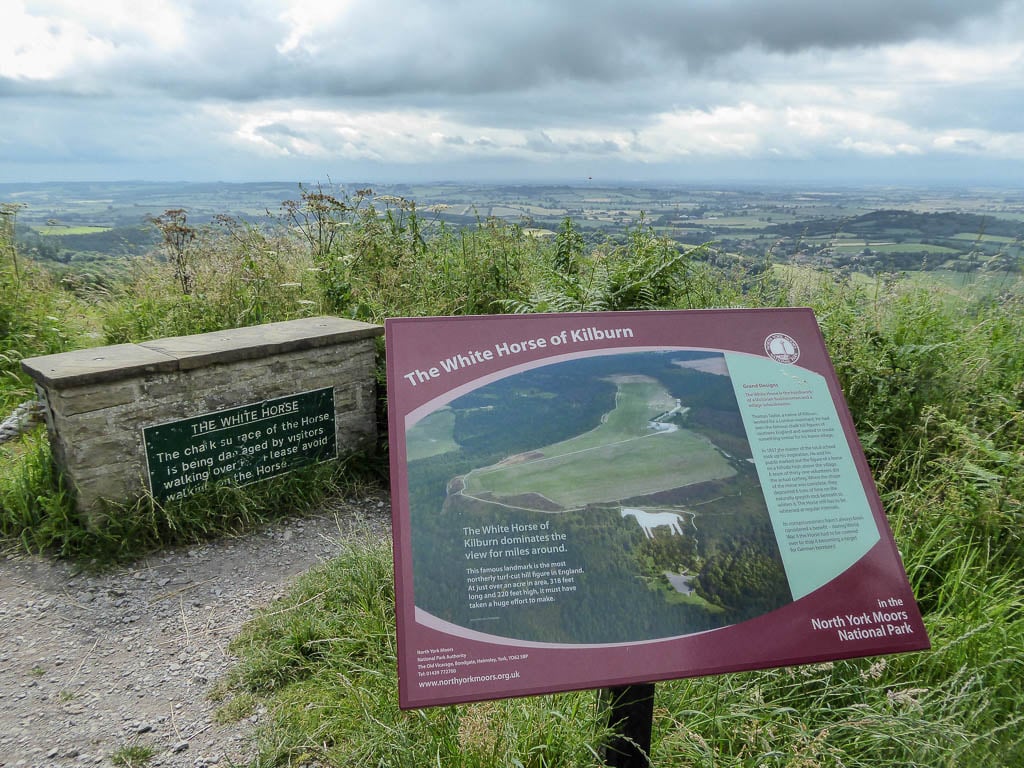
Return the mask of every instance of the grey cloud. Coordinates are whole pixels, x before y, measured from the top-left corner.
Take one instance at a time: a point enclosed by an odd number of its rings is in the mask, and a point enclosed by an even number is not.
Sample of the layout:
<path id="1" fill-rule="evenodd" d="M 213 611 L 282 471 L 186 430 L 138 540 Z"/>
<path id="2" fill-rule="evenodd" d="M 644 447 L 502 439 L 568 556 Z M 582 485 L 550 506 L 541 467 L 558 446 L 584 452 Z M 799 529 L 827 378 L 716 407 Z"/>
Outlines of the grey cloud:
<path id="1" fill-rule="evenodd" d="M 254 131 L 258 135 L 270 138 L 283 136 L 289 138 L 306 139 L 308 134 L 289 125 L 281 123 L 269 123 L 257 127 Z"/>
<path id="2" fill-rule="evenodd" d="M 937 86 L 926 91 L 910 93 L 897 114 L 916 124 L 926 124 L 938 129 L 978 129 L 1005 132 L 1024 132 L 1024 111 L 1020 108 L 1024 101 L 1024 83 L 1009 82 Z"/>
<path id="3" fill-rule="evenodd" d="M 581 140 L 557 141 L 544 131 L 537 131 L 529 136 L 522 146 L 526 149 L 541 154 L 563 156 L 606 157 L 621 154 L 621 147 L 612 140 L 595 140 L 591 141 Z M 633 149 L 638 146 L 634 142 Z"/>
<path id="4" fill-rule="evenodd" d="M 962 23 L 997 13 L 1007 0 L 940 0 L 866 0 L 841 4 L 802 0 L 766 3 L 761 0 L 724 0 L 712 3 L 666 3 L 661 0 L 636 0 L 629 4 L 607 0 L 552 3 L 530 0 L 517 3 L 410 3 L 397 15 L 389 4 L 360 4 L 355 15 L 338 26 L 321 28 L 313 42 L 330 51 L 312 64 L 317 75 L 297 87 L 309 87 L 316 96 L 383 96 L 429 92 L 443 94 L 520 91 L 554 81 L 615 83 L 700 69 L 747 48 L 789 53 L 812 49 L 840 49 L 871 46 L 925 36 L 952 33 Z"/>
<path id="5" fill-rule="evenodd" d="M 983 34 L 1003 40 L 1024 21 L 1024 0 L 886 0 L 838 3 L 804 0 L 690 0 L 686 2 L 585 0 L 475 0 L 359 0 L 340 21 L 318 23 L 303 46 L 283 53 L 277 49 L 290 33 L 272 3 L 186 1 L 191 25 L 183 48 L 167 52 L 112 29 L 90 30 L 113 44 L 114 57 L 100 65 L 83 61 L 63 78 L 52 81 L 0 79 L 0 173 L 35 162 L 96 160 L 142 167 L 196 168 L 198 173 L 242 176 L 334 170 L 296 152 L 271 159 L 233 138 L 224 102 L 253 103 L 252 115 L 298 108 L 359 112 L 422 109 L 440 115 L 450 156 L 472 159 L 481 174 L 554 174 L 554 167 L 584 173 L 625 167 L 630 153 L 657 154 L 661 147 L 643 147 L 637 136 L 659 113 L 774 103 L 771 88 L 781 83 L 855 87 L 862 78 L 875 76 L 869 55 L 845 57 L 834 53 L 923 38 L 978 41 Z M 891 91 L 905 93 L 904 102 L 875 108 L 910 125 L 1024 132 L 1019 83 L 1005 82 L 974 86 L 930 86 L 917 91 L 895 84 Z M 361 143 L 291 121 L 265 123 L 256 133 L 279 147 L 299 147 L 298 138 L 342 154 L 341 144 Z M 392 166 L 377 157 L 345 162 L 344 176 L 355 170 L 412 174 L 412 166 Z M 524 150 L 544 156 L 535 172 L 515 158 Z M 510 127 L 526 137 L 493 141 L 485 135 Z M 579 128 L 595 127 L 594 140 L 579 139 Z M 559 140 L 560 129 L 574 129 L 574 140 Z M 608 137 L 613 133 L 634 143 L 626 148 Z M 443 179 L 446 166 L 441 162 L 430 174 Z"/>
<path id="6" fill-rule="evenodd" d="M 141 104 L 133 98 L 73 99 L 71 104 L 63 97 L 47 97 L 12 102 L 3 106 L 4 134 L 5 142 L 0 144 L 0 162 L 36 162 L 55 161 L 73 163 L 87 158 L 90 163 L 163 161 L 194 153 L 194 137 L 202 137 L 202 152 L 216 152 L 224 150 L 214 138 L 216 125 L 181 108 L 180 104 L 163 100 Z"/>
<path id="7" fill-rule="evenodd" d="M 943 33 L 967 21 L 992 14 L 1008 3 L 1004 0 L 984 0 L 968 3 L 957 0 L 863 0 L 841 3 L 800 0 L 785 0 L 769 3 L 754 1 L 707 3 L 696 13 L 685 13 L 685 6 L 669 7 L 652 2 L 645 28 L 653 39 L 693 61 L 750 46 L 787 53 L 816 48 L 831 49 L 872 46 Z"/>
<path id="8" fill-rule="evenodd" d="M 186 50 L 169 56 L 150 51 L 133 40 L 106 33 L 125 54 L 100 70 L 68 76 L 68 83 L 95 88 L 97 83 L 119 83 L 184 99 L 246 100 L 311 98 L 412 99 L 435 102 L 462 95 L 525 92 L 551 83 L 618 84 L 649 78 L 684 77 L 750 48 L 779 53 L 872 46 L 921 36 L 951 34 L 964 22 L 997 14 L 1009 0 L 867 0 L 830 4 L 815 0 L 725 0 L 697 3 L 667 3 L 662 0 L 588 0 L 499 2 L 455 0 L 444 2 L 417 0 L 404 3 L 361 1 L 337 22 L 319 24 L 302 46 L 284 54 L 276 49 L 289 33 L 283 21 L 258 3 L 193 3 Z"/>
<path id="9" fill-rule="evenodd" d="M 538 131 L 527 138 L 524 144 L 525 148 L 537 153 L 548 154 L 565 154 L 568 150 L 564 147 L 557 144 L 544 131 Z"/>
<path id="10" fill-rule="evenodd" d="M 984 151 L 984 146 L 980 142 L 964 139 L 955 139 L 952 143 L 949 149 L 959 151 L 966 151 L 979 152 Z"/>
<path id="11" fill-rule="evenodd" d="M 598 140 L 600 141 L 579 142 L 570 142 L 567 146 L 571 152 L 577 152 L 585 154 L 600 155 L 605 155 L 618 154 L 621 150 L 618 144 L 609 140 Z"/>

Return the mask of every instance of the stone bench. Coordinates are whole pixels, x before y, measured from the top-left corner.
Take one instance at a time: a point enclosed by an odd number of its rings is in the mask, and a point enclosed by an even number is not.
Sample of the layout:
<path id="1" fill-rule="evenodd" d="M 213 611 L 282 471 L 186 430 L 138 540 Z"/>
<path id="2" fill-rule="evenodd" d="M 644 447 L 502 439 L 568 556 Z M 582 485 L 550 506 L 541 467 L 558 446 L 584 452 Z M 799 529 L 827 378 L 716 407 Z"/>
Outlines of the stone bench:
<path id="1" fill-rule="evenodd" d="M 381 326 L 326 316 L 132 344 L 113 345 L 25 359 L 21 366 L 33 379 L 43 404 L 54 461 L 73 491 L 78 510 L 90 517 L 107 501 L 125 505 L 149 493 L 162 500 L 181 498 L 212 479 L 227 479 L 243 484 L 265 478 L 334 452 L 366 446 L 376 438 L 375 337 L 384 334 Z"/>

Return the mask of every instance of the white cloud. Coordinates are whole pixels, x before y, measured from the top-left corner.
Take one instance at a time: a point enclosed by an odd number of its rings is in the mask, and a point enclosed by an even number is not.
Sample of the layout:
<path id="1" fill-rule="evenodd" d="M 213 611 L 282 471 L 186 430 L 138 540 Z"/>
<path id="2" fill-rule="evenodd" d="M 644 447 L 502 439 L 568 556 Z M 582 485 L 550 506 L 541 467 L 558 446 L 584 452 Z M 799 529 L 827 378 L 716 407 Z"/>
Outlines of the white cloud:
<path id="1" fill-rule="evenodd" d="M 1024 1 L 864 0 L 838 9 L 813 0 L 724 0 L 700 4 L 637 0 L 633 4 L 535 0 L 507 1 L 348 0 L 327 4 L 309 0 L 92 0 L 13 1 L 0 29 L 0 160 L 25 168 L 35 157 L 115 163 L 164 162 L 170 168 L 226 168 L 226 157 L 250 174 L 295 163 L 363 162 L 401 167 L 503 163 L 550 172 L 577 163 L 646 169 L 682 163 L 774 158 L 813 167 L 824 159 L 905 159 L 956 156 L 1024 161 L 1024 37 Z"/>
<path id="2" fill-rule="evenodd" d="M 89 73 L 130 53 L 152 55 L 156 52 L 164 53 L 180 47 L 185 40 L 186 19 L 174 3 L 150 0 L 142 3 L 131 0 L 107 0 L 103 2 L 55 2 L 39 4 L 15 0 L 3 13 L 0 29 L 0 77 L 46 80 Z M 40 4 L 44 13 L 32 12 Z"/>
<path id="3" fill-rule="evenodd" d="M 885 157 L 891 157 L 897 155 L 916 155 L 921 154 L 921 149 L 913 144 L 888 142 L 879 140 L 873 140 L 857 139 L 847 136 L 841 139 L 838 145 L 840 149 L 849 150 L 858 155 Z"/>
<path id="4" fill-rule="evenodd" d="M 938 133 L 932 138 L 931 147 L 940 151 L 973 156 L 989 156 L 1020 160 L 1024 159 L 1024 134 L 970 130 L 953 131 Z"/>
<path id="5" fill-rule="evenodd" d="M 330 3 L 325 3 L 320 0 L 290 0 L 284 4 L 288 7 L 276 17 L 287 27 L 284 39 L 275 46 L 278 53 L 287 54 L 300 50 L 311 55 L 324 54 L 327 41 L 321 42 L 316 41 L 322 29 L 334 27 L 344 20 L 355 4 L 354 0 L 334 0 Z"/>
<path id="6" fill-rule="evenodd" d="M 986 45 L 940 44 L 934 41 L 917 41 L 898 46 L 888 46 L 881 53 L 883 70 L 889 73 L 894 81 L 921 85 L 926 83 L 965 84 L 990 81 L 1010 77 L 1020 78 L 1024 70 L 1024 39 L 1016 42 L 999 43 L 992 40 Z"/>
<path id="7" fill-rule="evenodd" d="M 951 139 L 852 108 L 745 104 L 734 107 L 673 111 L 656 116 L 648 126 L 629 132 L 612 127 L 554 128 L 542 132 L 485 125 L 471 125 L 428 111 L 346 111 L 305 109 L 211 108 L 206 113 L 220 122 L 237 148 L 249 147 L 262 154 L 282 157 L 363 159 L 402 164 L 493 157 L 539 162 L 557 156 L 649 164 L 671 162 L 683 158 L 750 158 L 767 155 L 806 158 L 838 151 L 869 156 L 918 155 L 931 148 L 951 152 L 968 151 L 963 138 Z M 999 146 L 992 138 L 972 134 L 970 148 Z"/>
<path id="8" fill-rule="evenodd" d="M 95 37 L 77 21 L 39 17 L 27 13 L 23 3 L 18 3 L 3 15 L 3 23 L 0 27 L 0 77 L 37 80 L 51 79 L 71 71 L 76 63 L 85 65 L 111 58 L 115 53 L 112 43 Z"/>

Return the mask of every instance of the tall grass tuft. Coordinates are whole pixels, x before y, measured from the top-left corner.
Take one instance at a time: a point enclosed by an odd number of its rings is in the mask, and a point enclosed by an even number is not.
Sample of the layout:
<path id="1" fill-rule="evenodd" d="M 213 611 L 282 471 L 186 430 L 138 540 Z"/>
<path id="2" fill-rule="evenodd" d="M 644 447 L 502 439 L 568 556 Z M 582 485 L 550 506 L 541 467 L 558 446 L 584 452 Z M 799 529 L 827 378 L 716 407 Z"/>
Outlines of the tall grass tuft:
<path id="1" fill-rule="evenodd" d="M 15 236 L 17 214 L 21 206 L 4 202 L 0 207 L 0 421 L 17 404 L 33 396 L 33 389 L 28 377 L 21 372 L 20 361 L 27 357 L 63 351 L 82 331 L 72 319 L 77 313 L 74 298 L 61 292 L 49 273 L 18 252 Z"/>
<path id="2" fill-rule="evenodd" d="M 162 503 L 146 496 L 129 505 L 108 504 L 86 517 L 76 511 L 72 494 L 66 490 L 54 468 L 45 435 L 37 429 L 15 448 L 0 446 L 0 457 L 11 464 L 0 475 L 0 536 L 29 552 L 46 553 L 99 567 L 131 561 L 161 548 L 198 543 L 218 536 L 236 535 L 284 517 L 311 513 L 320 508 L 326 498 L 363 493 L 379 487 L 382 457 L 361 453 L 298 469 L 285 476 L 243 487 L 226 484 L 210 486 L 181 501 Z"/>
<path id="3" fill-rule="evenodd" d="M 544 245 L 518 226 L 496 219 L 479 220 L 475 226 L 454 230 L 419 210 L 412 201 L 389 196 L 373 197 L 371 190 L 363 190 L 349 203 L 331 208 L 331 224 L 338 235 L 325 244 L 313 236 L 324 227 L 320 217 L 326 215 L 314 198 L 305 202 L 305 217 L 318 223 L 306 239 L 315 240 L 324 247 L 315 253 L 315 264 L 325 303 L 332 312 L 372 322 L 395 316 L 488 314 L 500 311 L 509 298 L 526 295 Z"/>
<path id="4" fill-rule="evenodd" d="M 190 244 L 188 292 L 181 290 L 181 277 L 173 262 L 153 256 L 134 260 L 127 279 L 108 302 L 103 322 L 104 341 L 111 344 L 201 333 L 291 319 L 319 314 L 323 308 L 316 292 L 307 257 L 284 231 L 270 230 L 230 217 L 222 216 L 212 225 L 195 229 L 195 240 Z"/>
<path id="5" fill-rule="evenodd" d="M 30 551 L 54 550 L 63 554 L 64 547 L 56 543 L 66 538 L 56 531 L 63 529 L 70 538 L 80 526 L 73 509 L 73 501 L 62 487 L 51 457 L 49 445 L 44 432 L 37 429 L 17 442 L 0 445 L 0 458 L 5 468 L 0 474 L 0 537 L 18 542 L 23 549 Z"/>

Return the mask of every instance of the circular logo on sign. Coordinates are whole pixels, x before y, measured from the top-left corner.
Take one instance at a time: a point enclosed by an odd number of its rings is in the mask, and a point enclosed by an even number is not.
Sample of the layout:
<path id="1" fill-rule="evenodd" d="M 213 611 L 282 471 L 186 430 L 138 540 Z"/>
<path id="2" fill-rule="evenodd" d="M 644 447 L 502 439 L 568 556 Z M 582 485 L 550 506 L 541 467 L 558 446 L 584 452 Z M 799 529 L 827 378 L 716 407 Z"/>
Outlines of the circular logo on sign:
<path id="1" fill-rule="evenodd" d="M 799 346 L 795 340 L 787 334 L 781 333 L 774 333 L 765 338 L 764 347 L 767 355 L 777 362 L 789 364 L 795 363 L 800 358 L 800 351 Z"/>

